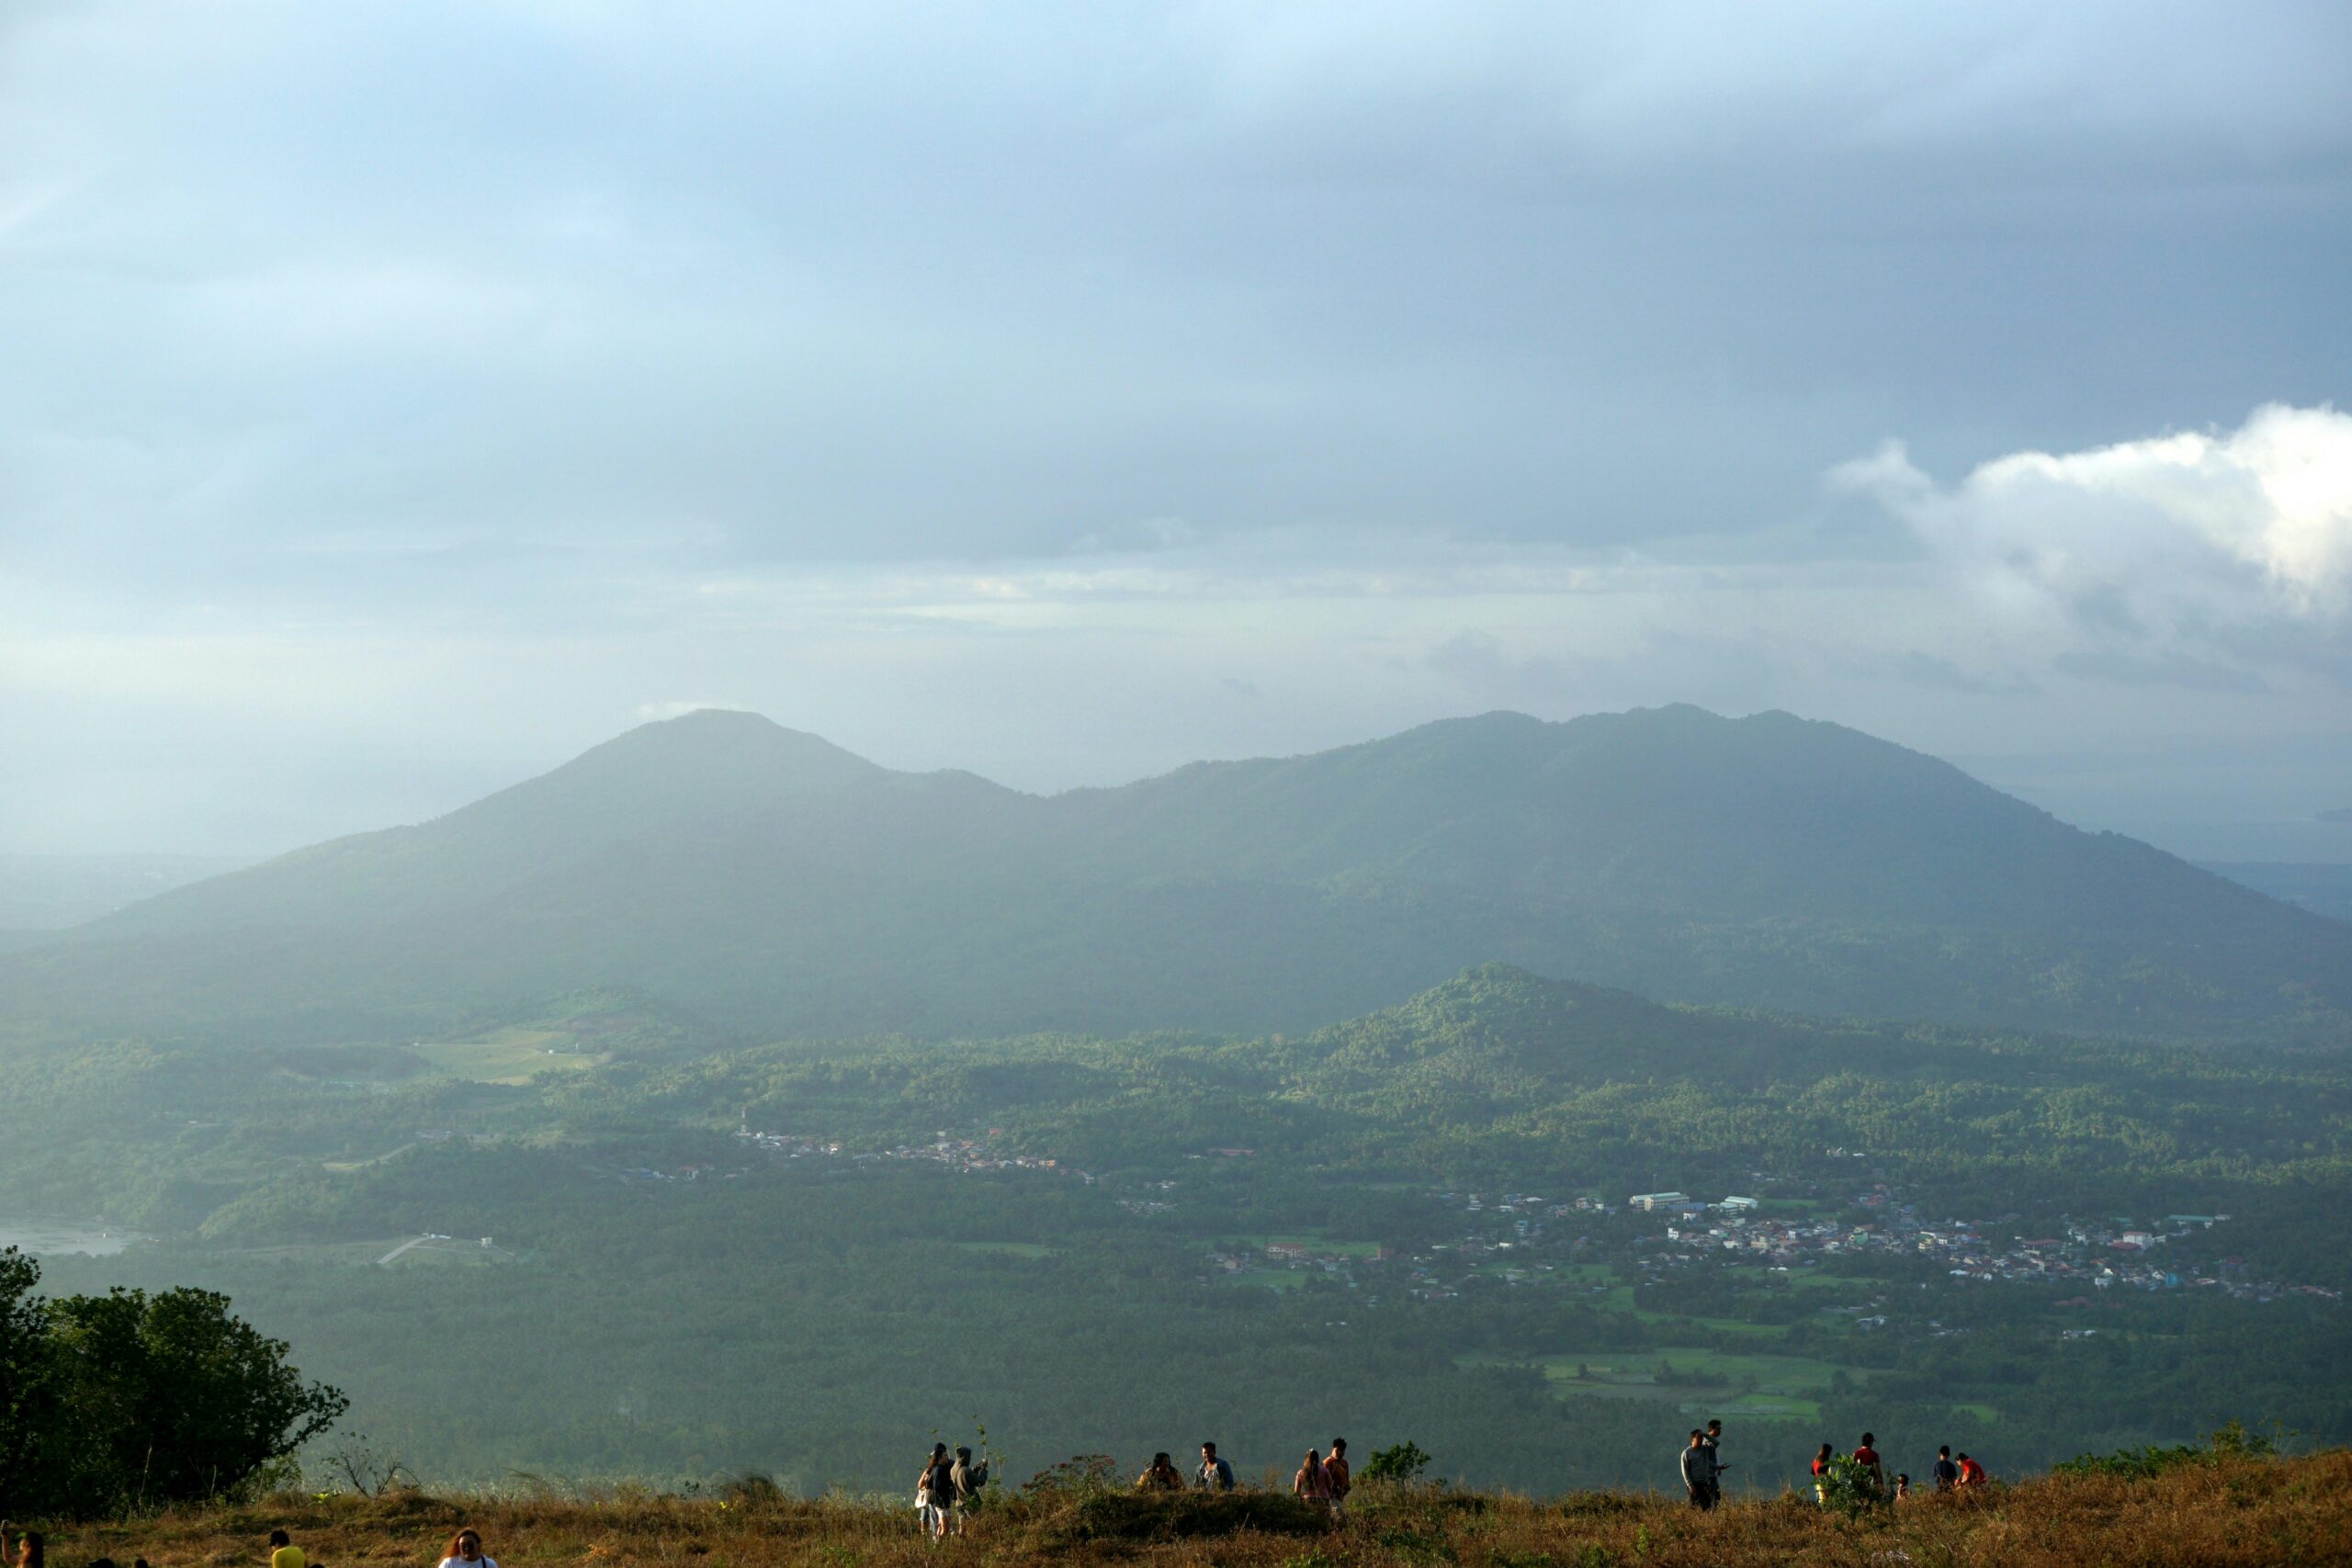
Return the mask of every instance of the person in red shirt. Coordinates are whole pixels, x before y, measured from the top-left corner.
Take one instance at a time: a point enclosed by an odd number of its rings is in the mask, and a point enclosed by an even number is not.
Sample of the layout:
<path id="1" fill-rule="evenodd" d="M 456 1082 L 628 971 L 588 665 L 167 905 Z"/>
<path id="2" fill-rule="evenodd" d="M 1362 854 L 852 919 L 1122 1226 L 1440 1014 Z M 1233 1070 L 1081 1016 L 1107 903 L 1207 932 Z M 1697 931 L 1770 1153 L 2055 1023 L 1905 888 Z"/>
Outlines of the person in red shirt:
<path id="1" fill-rule="evenodd" d="M 1852 1457 L 1871 1475 L 1874 1490 L 1883 1492 L 1886 1483 L 1882 1459 L 1874 1447 L 1874 1435 L 1866 1431 Z"/>
<path id="2" fill-rule="evenodd" d="M 1984 1485 L 1989 1479 L 1985 1469 L 1963 1451 L 1957 1456 L 1960 1471 L 1957 1485 L 1962 1489 Z"/>
<path id="3" fill-rule="evenodd" d="M 1812 1463 L 1811 1470 L 1814 1477 L 1817 1501 L 1826 1506 L 1826 1477 L 1833 1458 L 1834 1450 L 1831 1443 L 1824 1442 Z"/>

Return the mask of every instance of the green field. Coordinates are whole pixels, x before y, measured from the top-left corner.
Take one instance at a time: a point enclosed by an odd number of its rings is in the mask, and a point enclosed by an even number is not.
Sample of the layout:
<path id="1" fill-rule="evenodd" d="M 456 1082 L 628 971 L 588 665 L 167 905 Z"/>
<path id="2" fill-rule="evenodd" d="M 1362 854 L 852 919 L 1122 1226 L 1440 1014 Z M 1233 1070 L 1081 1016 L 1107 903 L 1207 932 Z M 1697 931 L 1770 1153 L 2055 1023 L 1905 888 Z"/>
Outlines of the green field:
<path id="1" fill-rule="evenodd" d="M 1833 1376 L 1842 1370 L 1858 1383 L 1867 1382 L 1868 1372 L 1811 1359 L 1691 1346 L 1646 1350 L 1611 1350 L 1544 1357 L 1534 1359 L 1555 1394 L 1671 1399 L 1684 1404 L 1741 1413 L 1758 1419 L 1818 1419 L 1820 1397 L 1827 1393 Z M 1697 1384 L 1659 1381 L 1668 1369 L 1675 1372 L 1723 1377 L 1725 1382 Z M 1463 1366 L 1502 1364 L 1503 1358 L 1473 1355 L 1457 1359 Z"/>
<path id="2" fill-rule="evenodd" d="M 1280 1235 L 1245 1235 L 1234 1238 L 1255 1250 L 1261 1251 L 1270 1245 L 1290 1245 L 1305 1247 L 1316 1253 L 1337 1257 L 1371 1258 L 1377 1256 L 1381 1244 L 1368 1241 L 1336 1241 L 1318 1232 L 1305 1231 Z"/>
<path id="3" fill-rule="evenodd" d="M 559 1030 L 509 1026 L 473 1041 L 422 1043 L 413 1047 L 414 1053 L 444 1075 L 473 1082 L 520 1087 L 528 1085 L 538 1074 L 548 1072 L 578 1072 L 607 1062 L 609 1055 L 580 1052 L 576 1036 Z"/>
<path id="4" fill-rule="evenodd" d="M 960 1241 L 948 1244 L 956 1249 L 970 1252 L 1012 1256 L 1033 1259 L 1058 1256 L 1062 1249 L 1039 1244 L 1006 1241 Z"/>

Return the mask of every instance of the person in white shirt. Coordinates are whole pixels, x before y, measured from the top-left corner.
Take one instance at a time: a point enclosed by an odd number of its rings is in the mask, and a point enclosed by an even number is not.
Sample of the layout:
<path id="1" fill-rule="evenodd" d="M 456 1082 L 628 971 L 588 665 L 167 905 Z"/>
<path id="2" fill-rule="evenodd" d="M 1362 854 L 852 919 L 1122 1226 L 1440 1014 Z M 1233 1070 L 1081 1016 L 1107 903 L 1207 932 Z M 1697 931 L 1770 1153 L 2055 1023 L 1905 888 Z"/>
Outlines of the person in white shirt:
<path id="1" fill-rule="evenodd" d="M 458 1532 L 449 1542 L 447 1554 L 438 1568 L 497 1568 L 496 1561 L 484 1554 L 479 1534 L 471 1529 L 464 1529 Z"/>

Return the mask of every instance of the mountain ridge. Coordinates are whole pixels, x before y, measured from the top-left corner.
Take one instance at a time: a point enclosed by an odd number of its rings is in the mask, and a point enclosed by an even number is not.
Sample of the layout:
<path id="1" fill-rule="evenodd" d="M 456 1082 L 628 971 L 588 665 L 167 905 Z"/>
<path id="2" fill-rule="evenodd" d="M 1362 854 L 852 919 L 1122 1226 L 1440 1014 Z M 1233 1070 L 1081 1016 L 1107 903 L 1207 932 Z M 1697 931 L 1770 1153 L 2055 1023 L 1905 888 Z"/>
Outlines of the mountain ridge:
<path id="1" fill-rule="evenodd" d="M 785 1033 L 989 1033 L 1037 1029 L 1289 1029 L 1367 1011 L 1496 958 L 1672 999 L 2094 1032 L 2337 1038 L 2352 987 L 2352 931 L 2118 835 L 2085 833 L 1933 758 L 1843 727 L 1773 712 L 1730 719 L 1686 705 L 1547 722 L 1507 711 L 1447 720 L 1321 753 L 1193 764 L 1125 785 L 1030 795 L 961 772 L 900 773 L 757 716 L 712 709 L 636 728 L 551 771 L 427 822 L 337 840 L 148 900 L 77 929 L 69 942 L 0 959 L 0 992 L 30 998 L 38 1017 L 125 1029 L 175 1019 L 195 1029 L 370 1028 L 595 984 L 639 986 L 739 1027 Z M 104 976 L 109 953 L 138 969 L 127 987 Z"/>

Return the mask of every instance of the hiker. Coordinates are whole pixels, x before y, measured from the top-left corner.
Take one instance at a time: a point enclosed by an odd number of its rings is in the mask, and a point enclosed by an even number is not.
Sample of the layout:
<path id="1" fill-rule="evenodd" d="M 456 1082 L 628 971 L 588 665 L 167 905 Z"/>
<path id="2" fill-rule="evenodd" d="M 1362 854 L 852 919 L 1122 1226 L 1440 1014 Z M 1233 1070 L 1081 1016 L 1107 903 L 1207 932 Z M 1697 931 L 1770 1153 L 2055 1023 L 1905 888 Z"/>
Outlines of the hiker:
<path id="1" fill-rule="evenodd" d="M 1706 1428 L 1706 1439 L 1713 1472 L 1713 1503 L 1720 1503 L 1722 1495 L 1722 1474 L 1728 1467 L 1721 1461 L 1720 1449 L 1723 1423 L 1717 1418 L 1709 1420 Z"/>
<path id="2" fill-rule="evenodd" d="M 955 1534 L 963 1533 L 966 1508 L 974 1502 L 989 1480 L 989 1466 L 985 1461 L 974 1465 L 972 1451 L 968 1446 L 958 1446 L 955 1450 L 956 1457 L 951 1474 L 956 1509 L 953 1520 Z"/>
<path id="3" fill-rule="evenodd" d="M 458 1530 L 451 1539 L 439 1568 L 497 1568 L 496 1561 L 484 1554 L 481 1535 L 470 1527 Z"/>
<path id="4" fill-rule="evenodd" d="M 1870 1476 L 1873 1493 L 1883 1493 L 1886 1486 L 1886 1478 L 1882 1459 L 1874 1446 L 1874 1434 L 1865 1432 L 1852 1458 Z"/>
<path id="5" fill-rule="evenodd" d="M 282 1529 L 274 1529 L 268 1533 L 267 1543 L 270 1548 L 269 1568 L 307 1568 L 305 1554 L 300 1549 L 292 1545 L 288 1532 Z"/>
<path id="6" fill-rule="evenodd" d="M 1910 1478 L 1906 1472 L 1898 1472 L 1894 1482 L 1894 1499 L 1897 1502 L 1907 1500 L 1910 1495 Z"/>
<path id="7" fill-rule="evenodd" d="M 1958 1465 L 1953 1462 L 1950 1445 L 1939 1446 L 1932 1472 L 1934 1490 L 1939 1493 L 1948 1493 L 1953 1491 L 1958 1483 L 1961 1472 Z"/>
<path id="8" fill-rule="evenodd" d="M 1137 1490 L 1148 1492 L 1162 1491 L 1182 1491 L 1185 1485 L 1184 1478 L 1173 1464 L 1169 1452 L 1156 1452 L 1149 1467 L 1138 1476 L 1136 1484 Z"/>
<path id="9" fill-rule="evenodd" d="M 1324 1464 L 1330 1511 L 1335 1523 L 1344 1521 L 1344 1500 L 1351 1490 L 1351 1471 L 1345 1458 L 1347 1445 L 1344 1438 L 1333 1438 Z"/>
<path id="10" fill-rule="evenodd" d="M 1204 1441 L 1200 1446 L 1201 1462 L 1196 1476 L 1196 1483 L 1203 1489 L 1230 1493 L 1235 1487 L 1235 1474 L 1230 1463 L 1218 1456 L 1216 1443 Z"/>
<path id="11" fill-rule="evenodd" d="M 946 1534 L 955 1510 L 956 1495 L 953 1475 L 954 1467 L 946 1443 L 936 1442 L 918 1479 L 917 1504 L 921 1524 L 935 1543 Z"/>
<path id="12" fill-rule="evenodd" d="M 1295 1498 L 1319 1509 L 1329 1510 L 1329 1485 L 1320 1453 L 1310 1447 L 1300 1468 L 1294 1475 L 1293 1492 Z"/>
<path id="13" fill-rule="evenodd" d="M 1958 1455 L 1959 1473 L 1955 1486 L 1961 1490 L 1983 1486 L 1990 1480 L 1984 1467 L 1963 1451 Z"/>
<path id="14" fill-rule="evenodd" d="M 1811 1472 L 1814 1477 L 1817 1503 L 1826 1507 L 1826 1478 L 1833 1461 L 1833 1445 L 1824 1441 L 1811 1465 Z"/>
<path id="15" fill-rule="evenodd" d="M 1714 1505 L 1715 1488 L 1713 1454 L 1707 1446 L 1704 1429 L 1693 1428 L 1690 1434 L 1688 1446 L 1679 1459 L 1680 1472 L 1693 1506 L 1704 1511 L 1712 1509 Z"/>

